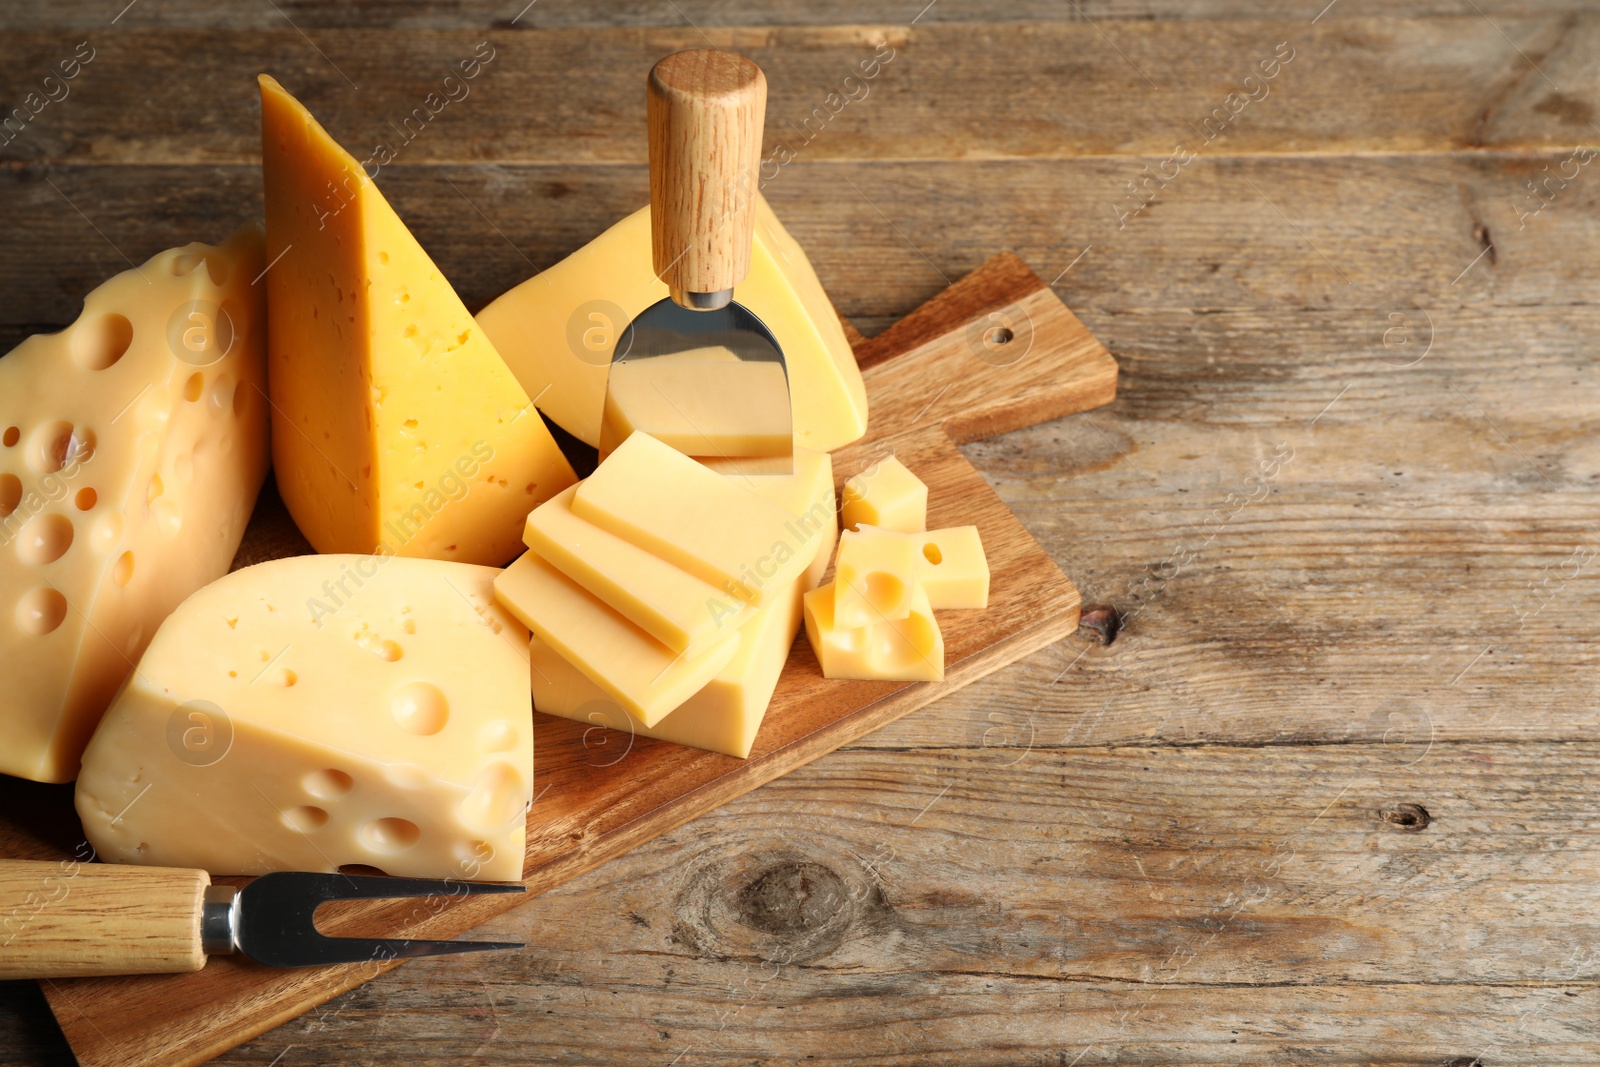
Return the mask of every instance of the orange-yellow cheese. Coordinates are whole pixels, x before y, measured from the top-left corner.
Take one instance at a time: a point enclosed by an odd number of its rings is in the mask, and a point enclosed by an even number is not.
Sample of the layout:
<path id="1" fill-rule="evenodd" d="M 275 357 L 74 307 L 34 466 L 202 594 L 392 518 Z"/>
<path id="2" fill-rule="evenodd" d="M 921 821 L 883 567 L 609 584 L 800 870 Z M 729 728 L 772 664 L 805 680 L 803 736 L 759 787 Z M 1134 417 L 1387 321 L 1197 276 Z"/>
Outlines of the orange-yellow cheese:
<path id="1" fill-rule="evenodd" d="M 844 630 L 905 618 L 911 611 L 918 570 L 918 545 L 910 535 L 863 525 L 858 531 L 846 530 L 840 537 L 835 569 L 834 624 Z"/>
<path id="2" fill-rule="evenodd" d="M 281 559 L 237 571 L 197 592 L 164 622 L 86 752 L 75 801 L 89 839 L 103 860 L 197 868 L 238 876 L 280 869 L 332 872 L 344 864 L 372 865 L 394 876 L 501 880 L 521 877 L 525 815 L 532 793 L 532 726 L 527 680 L 527 631 L 493 604 L 491 567 L 383 556 L 315 555 Z"/>
<path id="3" fill-rule="evenodd" d="M 913 533 L 926 530 L 928 488 L 895 457 L 891 456 L 875 462 L 868 470 L 849 478 L 841 495 L 841 521 L 848 530 L 864 524 L 898 532 Z"/>
<path id="4" fill-rule="evenodd" d="M 829 583 L 806 594 L 804 604 L 806 633 L 826 678 L 836 678 L 940 681 L 944 676 L 944 642 L 922 586 L 913 584 L 910 610 L 904 618 L 853 628 L 836 628 L 833 613 L 836 583 Z"/>
<path id="5" fill-rule="evenodd" d="M 570 433 L 592 445 L 599 445 L 608 368 L 617 338 L 631 320 L 669 293 L 652 271 L 650 209 L 646 207 L 625 218 L 578 251 L 498 298 L 479 313 L 478 320 L 540 410 Z M 835 311 L 804 252 L 779 221 L 763 197 L 757 194 L 755 229 L 748 276 L 735 290 L 735 297 L 770 329 L 786 357 L 792 396 L 794 445 L 829 452 L 861 437 L 867 426 L 867 399 L 862 377 Z"/>
<path id="6" fill-rule="evenodd" d="M 987 606 L 991 575 L 976 526 L 963 526 L 931 531 L 912 536 L 919 547 L 916 571 L 917 579 L 926 591 L 930 605 L 936 609 L 981 609 Z"/>
<path id="7" fill-rule="evenodd" d="M 263 286 L 251 284 L 265 266 L 259 228 L 236 232 L 222 247 L 194 244 L 167 251 L 104 283 L 86 297 L 80 318 L 63 332 L 30 337 L 0 361 L 0 680 L 0 773 L 54 783 L 74 779 L 89 735 L 163 619 L 185 596 L 227 572 L 266 472 L 268 453 Z"/>
<path id="8" fill-rule="evenodd" d="M 320 552 L 380 552 L 499 565 L 518 553 L 524 517 L 530 509 L 576 480 L 532 403 L 444 277 L 354 158 L 334 141 L 304 107 L 270 77 L 261 77 L 264 187 L 266 204 L 273 452 L 277 481 L 288 509 L 312 545 Z"/>

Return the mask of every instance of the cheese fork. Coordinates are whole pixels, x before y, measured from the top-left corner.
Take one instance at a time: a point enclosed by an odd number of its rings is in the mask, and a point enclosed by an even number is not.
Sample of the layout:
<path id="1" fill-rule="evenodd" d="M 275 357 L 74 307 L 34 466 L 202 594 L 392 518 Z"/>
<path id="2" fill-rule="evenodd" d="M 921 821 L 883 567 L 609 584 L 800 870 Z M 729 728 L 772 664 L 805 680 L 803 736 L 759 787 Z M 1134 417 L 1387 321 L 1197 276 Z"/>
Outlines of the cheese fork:
<path id="1" fill-rule="evenodd" d="M 519 885 L 301 872 L 274 872 L 257 877 L 240 889 L 210 884 L 209 874 L 200 870 L 73 862 L 0 861 L 0 979 L 191 972 L 203 968 L 209 956 L 239 953 L 267 966 L 296 967 L 359 963 L 486 950 L 522 949 L 523 943 L 329 937 L 317 932 L 313 917 L 320 904 L 338 900 L 440 897 L 525 892 Z"/>

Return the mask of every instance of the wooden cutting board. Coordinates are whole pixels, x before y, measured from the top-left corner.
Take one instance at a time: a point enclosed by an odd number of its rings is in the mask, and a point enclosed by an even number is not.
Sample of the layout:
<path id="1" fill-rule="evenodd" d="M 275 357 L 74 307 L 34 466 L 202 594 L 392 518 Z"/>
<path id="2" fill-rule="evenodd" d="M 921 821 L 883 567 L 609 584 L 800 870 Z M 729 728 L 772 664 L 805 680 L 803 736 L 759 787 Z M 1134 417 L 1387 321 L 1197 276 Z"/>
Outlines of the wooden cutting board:
<path id="1" fill-rule="evenodd" d="M 946 644 L 947 672 L 942 684 L 824 680 L 806 640 L 797 640 L 750 759 L 742 760 L 535 714 L 536 800 L 529 818 L 525 882 L 530 895 L 544 891 L 1075 631 L 1080 599 L 1074 587 L 959 452 L 957 444 L 1103 405 L 1114 398 L 1118 370 L 1112 357 L 1036 275 L 1013 254 L 999 255 L 875 338 L 852 337 L 870 398 L 868 437 L 833 456 L 838 483 L 883 455 L 894 454 L 929 485 L 929 527 L 977 525 L 992 569 L 989 609 L 937 613 Z M 376 976 L 394 963 L 279 971 L 228 956 L 193 974 L 45 981 L 44 993 L 83 1067 L 198 1064 Z M 528 898 L 494 896 L 459 900 L 359 902 L 324 915 L 325 933 L 450 938 Z M 0 857 L 65 858 L 79 839 L 68 788 L 0 782 Z M 251 561 L 305 550 L 278 502 L 264 495 L 242 556 Z"/>

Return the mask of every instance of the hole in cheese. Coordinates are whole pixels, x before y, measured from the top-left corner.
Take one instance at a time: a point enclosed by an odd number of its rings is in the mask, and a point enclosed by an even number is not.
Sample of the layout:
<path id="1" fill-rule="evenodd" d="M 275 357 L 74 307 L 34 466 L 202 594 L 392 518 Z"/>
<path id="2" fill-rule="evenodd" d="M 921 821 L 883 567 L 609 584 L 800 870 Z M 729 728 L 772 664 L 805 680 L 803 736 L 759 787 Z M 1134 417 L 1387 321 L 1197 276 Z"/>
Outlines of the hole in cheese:
<path id="1" fill-rule="evenodd" d="M 164 493 L 164 483 L 159 474 L 153 474 L 147 488 L 147 504 L 152 503 Z"/>
<path id="2" fill-rule="evenodd" d="M 18 554 L 25 562 L 37 565 L 53 563 L 65 554 L 73 541 L 74 529 L 70 520 L 64 515 L 52 513 L 36 516 L 25 525 L 18 540 Z"/>
<path id="3" fill-rule="evenodd" d="M 130 583 L 134 572 L 135 558 L 132 551 L 125 551 L 118 559 L 113 568 L 113 578 L 117 585 L 124 587 Z"/>
<path id="4" fill-rule="evenodd" d="M 423 736 L 436 734 L 443 729 L 449 719 L 449 709 L 447 697 L 437 686 L 427 682 L 413 682 L 399 688 L 391 702 L 391 714 L 401 727 L 413 733 Z"/>
<path id="5" fill-rule="evenodd" d="M 922 550 L 923 556 L 927 559 L 929 563 L 936 565 L 942 563 L 942 554 L 937 544 L 931 542 L 924 545 Z"/>
<path id="6" fill-rule="evenodd" d="M 93 509 L 97 502 L 97 491 L 92 488 L 83 488 L 75 496 L 75 506 L 81 511 L 87 511 Z"/>
<path id="7" fill-rule="evenodd" d="M 284 668 L 279 676 L 279 682 L 284 688 L 292 687 L 298 683 L 298 676 L 296 672 L 291 669 Z"/>
<path id="8" fill-rule="evenodd" d="M 72 329 L 70 347 L 74 360 L 87 370 L 103 370 L 115 364 L 126 352 L 131 345 L 133 330 L 131 322 L 122 314 L 110 313 L 77 323 Z"/>
<path id="9" fill-rule="evenodd" d="M 20 437 L 20 429 L 16 426 L 10 426 L 4 432 L 2 437 L 0 437 L 0 443 L 9 448 L 15 446 Z"/>
<path id="10" fill-rule="evenodd" d="M 183 392 L 183 399 L 188 402 L 196 402 L 200 400 L 204 386 L 204 375 L 198 372 L 193 374 L 186 380 Z"/>
<path id="11" fill-rule="evenodd" d="M 388 872 L 381 868 L 367 864 L 342 864 L 337 869 L 338 874 L 351 875 L 380 876 L 387 876 Z"/>
<path id="12" fill-rule="evenodd" d="M 20 501 L 22 494 L 22 485 L 20 479 L 15 475 L 7 473 L 0 475 L 0 518 L 12 513 Z"/>
<path id="13" fill-rule="evenodd" d="M 504 720 L 497 720 L 486 725 L 481 732 L 479 740 L 480 746 L 485 752 L 496 752 L 509 751 L 516 747 L 518 739 L 518 732 L 512 724 Z"/>
<path id="14" fill-rule="evenodd" d="M 28 460 L 31 466 L 40 474 L 56 473 L 74 462 L 86 462 L 93 454 L 94 436 L 91 430 L 76 427 L 70 422 L 56 420 L 40 427 L 31 435 Z"/>
<path id="15" fill-rule="evenodd" d="M 369 851 L 386 854 L 395 854 L 406 851 L 415 846 L 421 837 L 420 827 L 410 821 L 396 816 L 370 821 L 362 827 L 358 835 L 360 841 Z"/>
<path id="16" fill-rule="evenodd" d="M 873 571 L 867 575 L 865 583 L 867 600 L 880 612 L 887 615 L 890 610 L 901 603 L 905 599 L 907 590 L 905 582 L 895 575 L 882 571 Z"/>
<path id="17" fill-rule="evenodd" d="M 502 834 L 506 827 L 522 813 L 527 803 L 527 786 L 518 770 L 508 762 L 497 760 L 488 765 L 478 776 L 473 789 L 461 802 L 458 808 L 459 821 L 468 829 L 487 834 Z"/>
<path id="18" fill-rule="evenodd" d="M 65 598 L 58 590 L 45 586 L 32 589 L 19 600 L 15 615 L 17 627 L 24 632 L 35 635 L 43 635 L 54 631 L 65 618 L 68 606 Z"/>
<path id="19" fill-rule="evenodd" d="M 327 811 L 319 807 L 307 805 L 287 809 L 282 814 L 282 822 L 291 829 L 301 833 L 309 833 L 324 827 L 330 819 Z"/>
<path id="20" fill-rule="evenodd" d="M 302 780 L 302 786 L 309 795 L 322 800 L 335 800 L 349 793 L 354 785 L 353 777 L 348 773 L 335 768 L 328 768 L 307 773 Z"/>

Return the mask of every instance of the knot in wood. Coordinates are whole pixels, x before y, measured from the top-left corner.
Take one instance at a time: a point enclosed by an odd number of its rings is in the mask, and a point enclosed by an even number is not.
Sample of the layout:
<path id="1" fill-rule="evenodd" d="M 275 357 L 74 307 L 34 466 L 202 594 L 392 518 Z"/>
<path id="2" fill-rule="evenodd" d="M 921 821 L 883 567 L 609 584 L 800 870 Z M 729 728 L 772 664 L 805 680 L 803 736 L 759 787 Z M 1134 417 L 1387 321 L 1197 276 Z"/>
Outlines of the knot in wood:
<path id="1" fill-rule="evenodd" d="M 1397 804 L 1381 809 L 1379 814 L 1381 821 L 1405 832 L 1420 832 L 1426 829 L 1432 820 L 1427 810 L 1421 805 L 1407 802 Z"/>
<path id="2" fill-rule="evenodd" d="M 823 927 L 849 904 L 850 897 L 843 879 L 830 868 L 810 861 L 785 861 L 759 871 L 735 896 L 737 916 L 745 925 L 768 934 L 783 937 L 809 933 Z"/>
<path id="3" fill-rule="evenodd" d="M 1115 640 L 1121 628 L 1123 620 L 1120 612 L 1114 607 L 1107 605 L 1095 605 L 1084 609 L 1080 614 L 1079 627 L 1080 631 L 1090 631 L 1102 646 L 1108 646 Z"/>

